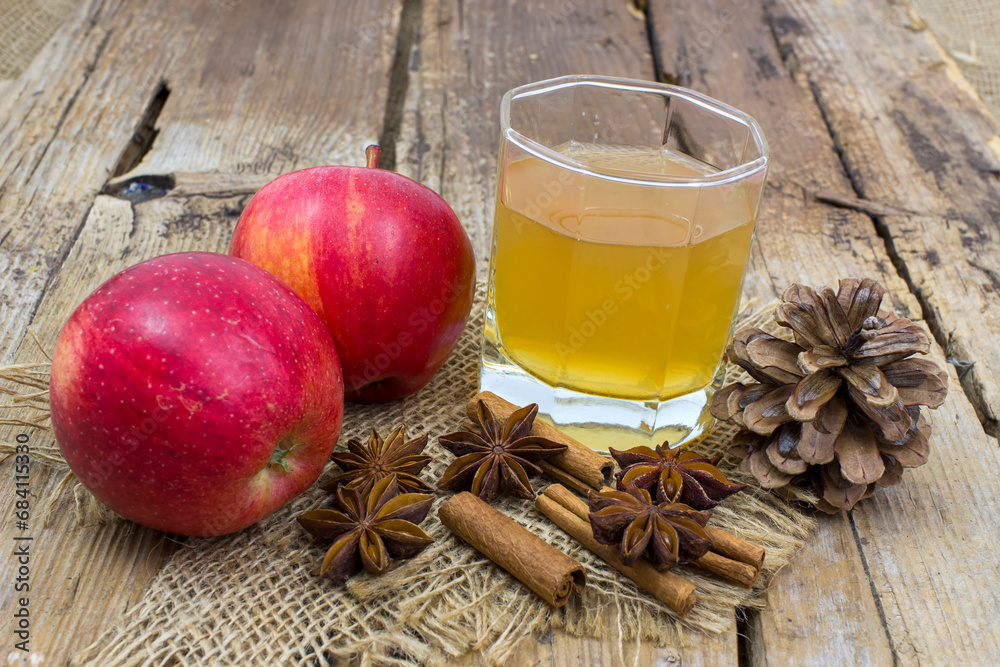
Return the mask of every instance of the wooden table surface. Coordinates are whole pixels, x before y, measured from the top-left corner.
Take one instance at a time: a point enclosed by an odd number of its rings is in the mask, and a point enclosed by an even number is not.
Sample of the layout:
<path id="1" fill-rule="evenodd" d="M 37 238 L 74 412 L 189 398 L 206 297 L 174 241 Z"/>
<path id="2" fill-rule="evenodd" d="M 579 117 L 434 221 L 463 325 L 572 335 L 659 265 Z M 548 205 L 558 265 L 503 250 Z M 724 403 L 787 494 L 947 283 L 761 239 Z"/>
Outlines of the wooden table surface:
<path id="1" fill-rule="evenodd" d="M 814 285 L 864 273 L 881 279 L 898 311 L 925 324 L 936 339 L 932 357 L 975 363 L 960 380 L 952 366 L 950 398 L 934 415 L 933 460 L 849 513 L 823 519 L 815 537 L 770 586 L 767 610 L 736 622 L 720 637 L 695 636 L 685 650 L 639 647 L 640 664 L 990 664 L 1000 655 L 1000 560 L 995 549 L 1000 528 L 998 421 L 1000 394 L 1000 128 L 917 17 L 896 0 L 579 0 L 397 0 L 315 1 L 215 0 L 177 2 L 84 0 L 23 75 L 0 88 L 0 254 L 2 305 L 0 359 L 4 364 L 43 360 L 26 330 L 29 324 L 50 350 L 60 325 L 84 296 L 109 275 L 150 256 L 186 249 L 224 250 L 241 207 L 259 186 L 283 172 L 319 164 L 363 164 L 363 146 L 377 140 L 384 146 L 383 164 L 432 186 L 449 201 L 468 228 L 480 262 L 488 261 L 501 95 L 515 85 L 568 73 L 598 73 L 678 83 L 719 98 L 756 116 L 770 141 L 773 163 L 753 251 L 746 295 L 770 300 L 794 280 Z M 81 529 L 67 511 L 32 529 L 32 647 L 46 665 L 63 665 L 135 602 L 176 545 L 157 532 L 115 526 Z M 526 645 L 514 664 L 618 664 L 617 639 L 581 640 L 558 632 Z M 13 461 L 0 464 L 3 632 L 2 661 L 13 647 Z M 171 189 L 165 196 L 138 203 L 119 194 L 132 178 Z M 37 466 L 31 483 L 37 494 L 51 493 L 51 479 Z"/>

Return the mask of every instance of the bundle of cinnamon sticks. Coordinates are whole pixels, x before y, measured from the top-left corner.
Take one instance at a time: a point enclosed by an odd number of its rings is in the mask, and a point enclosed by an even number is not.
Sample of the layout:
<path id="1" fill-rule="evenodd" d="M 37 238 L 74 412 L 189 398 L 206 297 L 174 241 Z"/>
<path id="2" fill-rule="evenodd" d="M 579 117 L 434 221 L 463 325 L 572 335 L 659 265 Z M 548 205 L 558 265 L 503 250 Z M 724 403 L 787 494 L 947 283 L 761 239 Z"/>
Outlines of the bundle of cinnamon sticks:
<path id="1" fill-rule="evenodd" d="M 596 541 L 590 522 L 588 505 L 569 490 L 584 494 L 606 488 L 615 463 L 548 424 L 536 419 L 530 433 L 568 446 L 566 451 L 538 464 L 545 474 L 557 480 L 535 499 L 535 508 L 588 549 L 683 617 L 696 602 L 695 586 L 670 570 L 659 571 L 644 559 L 630 566 L 621 561 L 616 548 Z M 574 592 L 581 592 L 586 580 L 581 565 L 470 493 L 461 493 L 440 506 L 439 517 L 453 532 L 513 575 L 553 606 L 563 606 Z M 762 547 L 708 525 L 705 530 L 713 543 L 713 550 L 695 561 L 695 565 L 735 583 L 752 588 L 766 556 Z M 520 408 L 489 392 L 482 392 L 471 399 L 465 409 L 471 420 L 475 418 L 479 401 L 483 401 L 498 420 L 505 420 Z"/>
<path id="2" fill-rule="evenodd" d="M 682 616 L 688 613 L 696 601 L 695 586 L 670 570 L 658 571 L 647 560 L 639 560 L 632 567 L 622 562 L 615 547 L 599 543 L 594 536 L 589 519 L 589 506 L 560 484 L 553 484 L 535 499 L 535 508 L 589 550 Z M 756 581 L 765 556 L 765 549 L 716 528 L 705 528 L 714 543 L 713 551 L 695 561 L 696 565 L 728 580 L 749 587 Z"/>

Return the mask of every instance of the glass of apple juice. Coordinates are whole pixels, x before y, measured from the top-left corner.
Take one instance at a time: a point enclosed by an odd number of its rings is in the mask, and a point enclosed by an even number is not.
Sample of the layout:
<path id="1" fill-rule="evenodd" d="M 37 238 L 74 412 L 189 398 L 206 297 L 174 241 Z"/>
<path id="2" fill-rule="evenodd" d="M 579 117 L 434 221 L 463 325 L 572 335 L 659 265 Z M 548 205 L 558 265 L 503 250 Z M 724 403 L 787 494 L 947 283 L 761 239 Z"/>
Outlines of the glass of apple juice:
<path id="1" fill-rule="evenodd" d="M 519 87 L 504 95 L 501 110 L 502 133 L 495 219 L 479 382 L 481 390 L 493 392 L 518 405 L 538 403 L 540 416 L 597 451 L 669 442 L 672 447 L 696 439 L 714 426 L 707 405 L 724 378 L 724 352 L 731 336 L 769 160 L 767 143 L 757 122 L 744 113 L 698 93 L 680 87 L 596 76 L 569 76 Z"/>

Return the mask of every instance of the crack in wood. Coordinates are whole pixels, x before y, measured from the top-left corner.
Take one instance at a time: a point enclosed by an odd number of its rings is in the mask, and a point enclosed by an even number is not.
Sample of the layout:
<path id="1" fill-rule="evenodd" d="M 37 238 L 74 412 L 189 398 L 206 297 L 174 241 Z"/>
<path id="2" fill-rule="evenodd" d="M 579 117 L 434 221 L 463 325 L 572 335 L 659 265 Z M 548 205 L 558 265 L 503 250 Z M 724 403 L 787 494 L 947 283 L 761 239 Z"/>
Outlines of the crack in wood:
<path id="1" fill-rule="evenodd" d="M 898 215 L 926 215 L 918 212 L 880 201 L 840 195 L 829 191 L 811 191 L 803 186 L 803 192 L 817 202 L 840 208 L 850 209 L 875 216 Z"/>
<path id="2" fill-rule="evenodd" d="M 26 183 L 30 181 L 47 154 L 53 142 L 58 135 L 64 123 L 83 89 L 86 85 L 92 72 L 96 69 L 97 64 L 114 30 L 109 29 L 99 44 L 93 58 L 85 67 L 82 74 L 82 80 L 74 91 L 62 112 L 49 138 L 32 168 L 25 180 Z"/>
<path id="3" fill-rule="evenodd" d="M 448 107 L 448 99 L 447 90 L 443 90 L 440 118 L 442 135 L 441 146 L 442 144 L 439 174 L 438 193 L 444 193 L 448 154 L 448 127 L 446 110 Z"/>
<path id="4" fill-rule="evenodd" d="M 390 170 L 395 170 L 397 161 L 396 148 L 401 129 L 410 76 L 411 60 L 419 54 L 419 33 L 423 4 L 422 0 L 403 0 L 393 61 L 390 69 L 389 86 L 384 114 L 383 125 L 379 141 L 382 150 L 379 167 Z"/>
<path id="5" fill-rule="evenodd" d="M 72 251 L 86 226 L 86 222 L 94 205 L 92 200 L 84 212 L 79 224 L 75 226 L 72 236 L 64 247 L 59 257 L 53 262 L 43 287 L 38 294 L 25 319 L 26 323 L 25 332 L 33 324 L 39 308 L 66 260 Z M 10 349 L 13 356 L 27 336 L 23 332 L 19 340 Z"/>
<path id="6" fill-rule="evenodd" d="M 887 639 L 893 662 L 893 667 L 898 667 L 900 662 L 896 644 L 890 630 L 881 597 L 873 579 L 864 546 L 854 519 L 853 512 L 848 511 L 847 517 L 863 567 L 876 607 L 879 618 Z"/>
<path id="7" fill-rule="evenodd" d="M 100 193 L 129 201 L 134 205 L 162 197 L 168 194 L 174 189 L 176 182 L 172 174 L 164 175 L 142 175 L 117 182 L 110 182 L 101 189 Z"/>
<path id="8" fill-rule="evenodd" d="M 752 665 L 751 654 L 752 649 L 750 636 L 753 631 L 753 624 L 759 614 L 759 611 L 739 607 L 735 609 L 736 617 L 737 657 L 737 663 L 738 667 L 749 667 Z"/>
<path id="9" fill-rule="evenodd" d="M 855 204 L 846 208 L 853 208 L 869 218 L 877 235 L 883 242 L 886 252 L 896 271 L 921 308 L 923 319 L 935 340 L 942 349 L 947 349 L 949 337 L 923 291 L 918 288 L 904 258 L 898 250 L 891 229 L 884 219 L 888 215 L 904 215 L 917 213 L 904 210 L 884 213 L 876 212 L 869 206 L 860 206 L 871 201 L 865 198 L 864 188 L 857 170 L 852 167 L 844 149 L 843 140 L 838 134 L 830 117 L 817 83 L 809 76 L 808 83 L 821 117 L 833 142 L 835 151 L 855 196 L 849 200 Z M 787 62 L 788 58 L 795 58 L 793 44 L 783 39 L 783 35 L 794 34 L 802 30 L 801 25 L 797 28 L 791 23 L 797 23 L 792 17 L 780 25 L 782 18 L 773 14 L 774 4 L 768 1 L 763 8 L 777 47 Z M 985 403 L 985 396 L 979 395 L 973 382 L 961 382 L 962 389 L 971 404 L 976 407 L 976 412 L 985 433 L 997 437 L 1000 427 L 983 413 L 979 407 Z"/>
<path id="10" fill-rule="evenodd" d="M 655 25 L 653 15 L 653 10 L 645 0 L 641 0 L 641 2 L 633 2 L 631 6 L 642 12 L 644 17 L 645 29 L 649 48 L 651 53 L 655 80 L 662 83 L 676 84 L 679 78 L 674 74 L 665 73 L 662 60 L 662 53 L 660 44 L 656 36 Z"/>
<path id="11" fill-rule="evenodd" d="M 156 123 L 170 93 L 165 81 L 161 79 L 158 84 L 146 107 L 136 124 L 131 140 L 124 150 L 112 172 L 112 179 L 130 171 L 139 165 L 152 146 L 159 132 Z"/>

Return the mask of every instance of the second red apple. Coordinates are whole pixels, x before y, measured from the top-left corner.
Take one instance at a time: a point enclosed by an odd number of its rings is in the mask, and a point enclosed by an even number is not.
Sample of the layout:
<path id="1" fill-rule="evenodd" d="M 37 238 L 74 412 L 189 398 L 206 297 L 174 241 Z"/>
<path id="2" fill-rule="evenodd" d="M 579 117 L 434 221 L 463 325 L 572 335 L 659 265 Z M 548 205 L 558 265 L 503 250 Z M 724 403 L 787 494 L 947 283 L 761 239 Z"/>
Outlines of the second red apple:
<path id="1" fill-rule="evenodd" d="M 230 253 L 263 267 L 283 280 L 316 310 L 332 335 L 343 367 L 346 400 L 362 402 L 391 401 L 414 393 L 427 384 L 452 351 L 468 319 L 475 286 L 475 262 L 471 242 L 451 208 L 436 192 L 399 174 L 378 168 L 379 148 L 369 146 L 367 167 L 330 166 L 307 169 L 283 175 L 262 188 L 251 200 L 240 217 L 230 245 Z"/>

